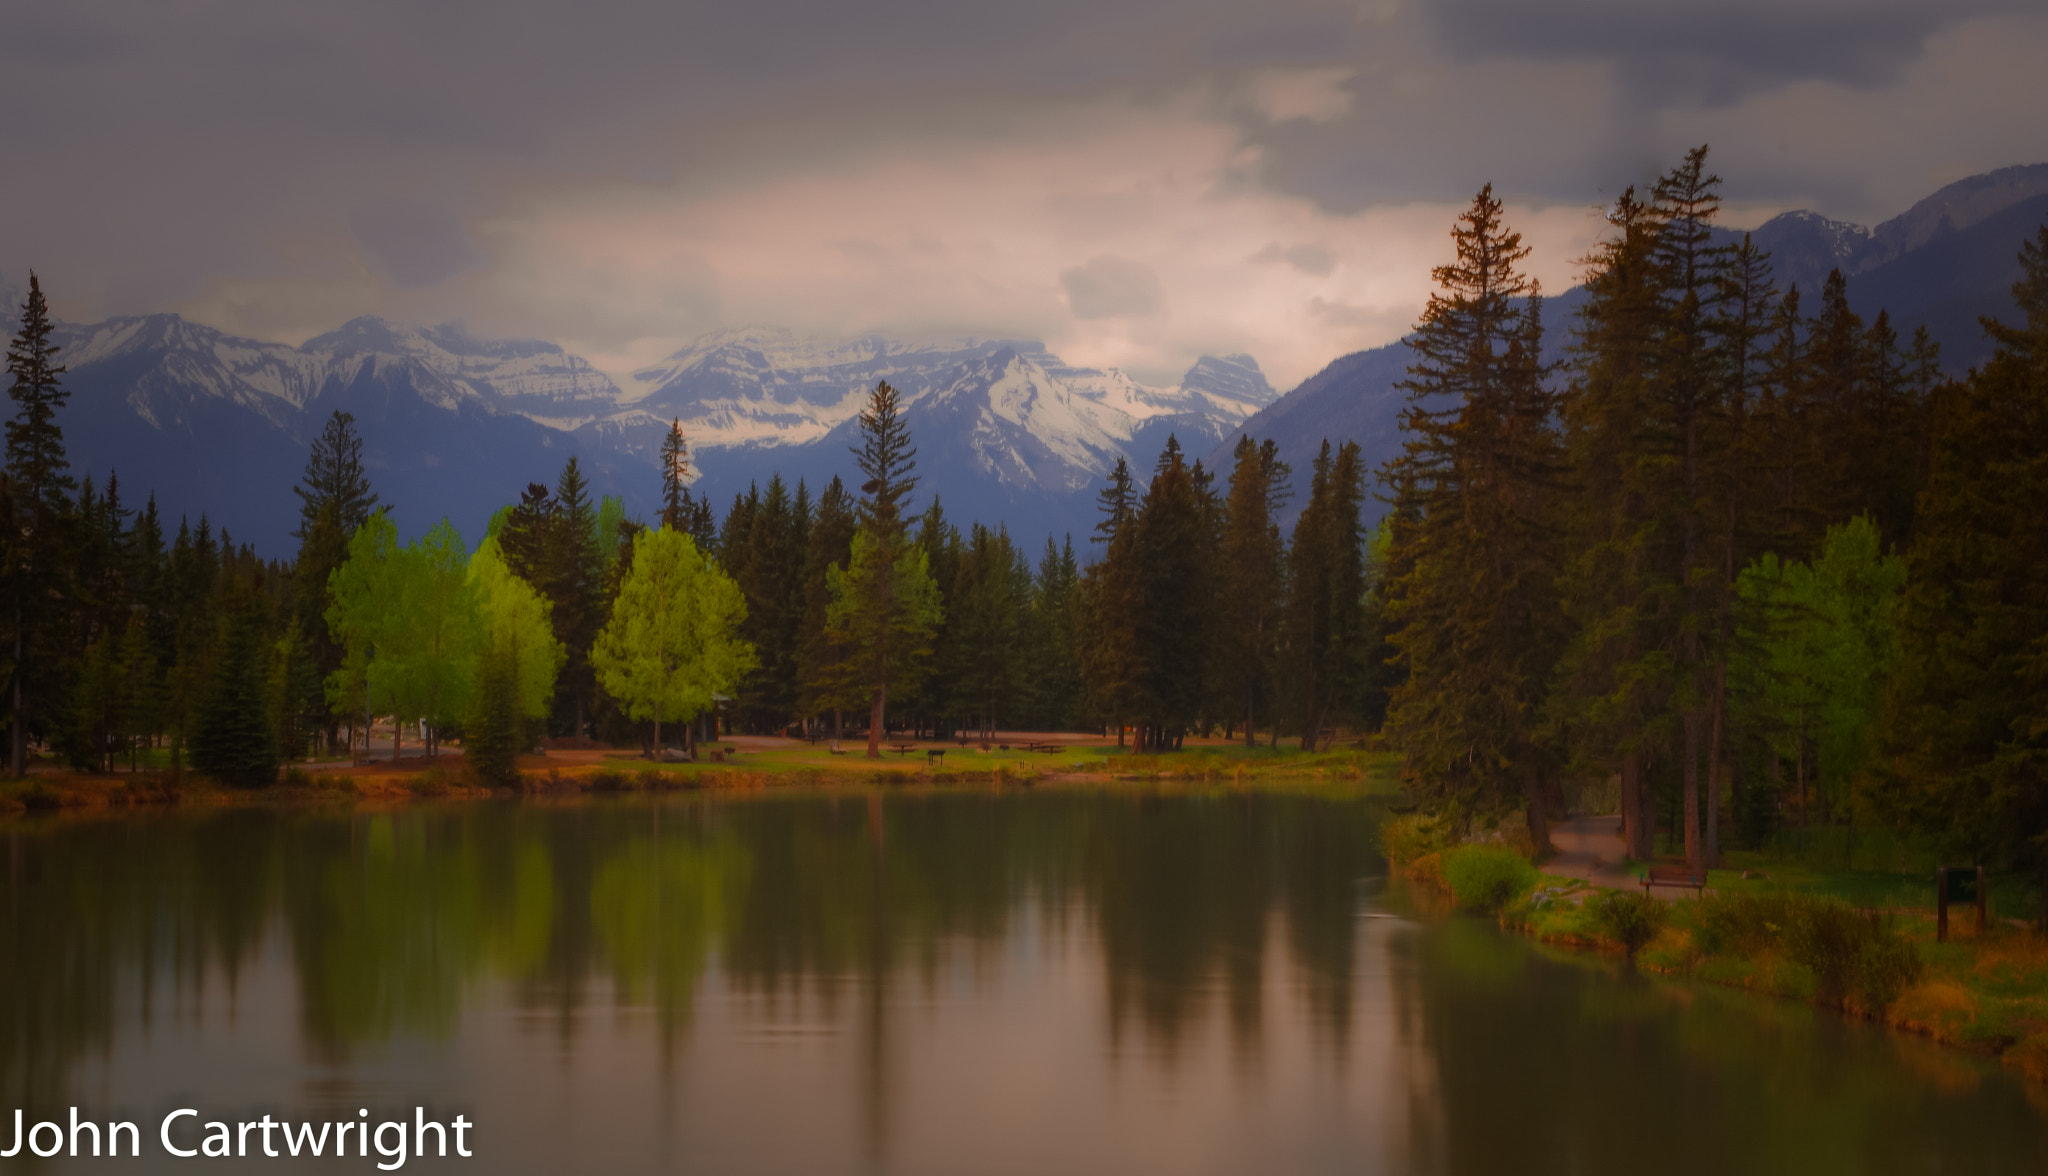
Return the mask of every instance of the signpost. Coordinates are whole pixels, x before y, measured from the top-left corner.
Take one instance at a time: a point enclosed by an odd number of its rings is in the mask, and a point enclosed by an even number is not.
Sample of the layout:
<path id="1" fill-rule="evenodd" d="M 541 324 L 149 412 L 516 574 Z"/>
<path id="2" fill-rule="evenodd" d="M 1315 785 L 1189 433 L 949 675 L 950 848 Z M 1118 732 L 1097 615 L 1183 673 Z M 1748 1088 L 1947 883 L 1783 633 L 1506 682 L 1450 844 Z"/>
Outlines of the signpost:
<path id="1" fill-rule="evenodd" d="M 1944 943 L 1948 937 L 1948 908 L 1951 901 L 1962 903 L 1974 902 L 1976 909 L 1976 931 L 1980 936 L 1986 932 L 1988 925 L 1987 896 L 1983 866 L 1969 867 L 1942 867 L 1937 870 L 1937 940 Z"/>

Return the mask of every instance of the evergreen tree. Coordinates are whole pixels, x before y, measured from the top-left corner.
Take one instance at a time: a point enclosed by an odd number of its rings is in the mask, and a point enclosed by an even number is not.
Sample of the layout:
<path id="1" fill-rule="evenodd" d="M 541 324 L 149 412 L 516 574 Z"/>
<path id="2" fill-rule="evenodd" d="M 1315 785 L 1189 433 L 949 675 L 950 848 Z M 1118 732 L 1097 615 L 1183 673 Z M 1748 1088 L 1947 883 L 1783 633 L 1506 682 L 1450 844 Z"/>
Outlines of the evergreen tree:
<path id="1" fill-rule="evenodd" d="M 661 526 L 678 531 L 688 530 L 689 482 L 691 473 L 688 446 L 678 417 L 665 436 L 661 452 L 662 482 L 661 497 L 662 505 Z"/>
<path id="2" fill-rule="evenodd" d="M 917 669 L 928 654 L 930 634 L 943 618 L 924 552 L 908 543 L 903 507 L 917 480 L 913 474 L 915 456 L 896 390 L 881 381 L 858 418 L 862 444 L 852 451 L 865 478 L 858 509 L 859 524 L 845 572 L 827 575 L 833 595 L 827 626 L 856 649 L 871 710 L 867 751 L 869 758 L 880 758 L 889 689 Z"/>
<path id="3" fill-rule="evenodd" d="M 1260 700 L 1267 692 L 1276 654 L 1279 617 L 1283 597 L 1285 545 L 1271 511 L 1276 479 L 1284 482 L 1287 470 L 1277 458 L 1277 447 L 1270 440 L 1263 448 L 1244 435 L 1234 448 L 1220 551 L 1222 601 L 1217 662 L 1222 675 L 1242 709 L 1245 746 L 1253 747 Z"/>
<path id="4" fill-rule="evenodd" d="M 488 645 L 476 667 L 477 687 L 475 709 L 465 728 L 464 759 L 478 778 L 491 785 L 506 786 L 518 783 L 516 759 L 520 744 L 520 724 L 517 709 L 517 668 L 508 654 Z"/>
<path id="5" fill-rule="evenodd" d="M 279 765 L 275 735 L 270 726 L 265 684 L 267 676 L 265 603 L 252 584 L 231 583 L 223 601 L 219 635 L 192 723 L 191 748 L 193 768 L 230 786 L 251 787 L 274 783 Z"/>
<path id="6" fill-rule="evenodd" d="M 29 688 L 31 682 L 50 693 L 61 722 L 65 650 L 52 641 L 67 591 L 66 574 L 73 482 L 57 416 L 70 396 L 58 379 L 67 369 L 53 361 L 59 349 L 51 340 L 52 325 L 37 275 L 31 270 L 29 294 L 21 307 L 21 324 L 8 349 L 9 394 L 17 410 L 6 426 L 6 473 L 10 511 L 6 577 L 12 615 L 13 644 L 10 771 L 17 776 L 26 775 L 30 728 L 42 721 L 41 709 L 50 705 Z"/>
<path id="7" fill-rule="evenodd" d="M 560 680 L 558 721 L 572 738 L 583 737 L 595 682 L 588 654 L 604 619 L 602 589 L 606 578 L 597 535 L 597 519 L 577 457 L 571 455 L 562 471 L 555 490 L 556 518 L 552 533 L 554 544 L 548 563 L 549 583 L 543 590 L 551 601 L 554 632 L 567 650 Z"/>
<path id="8" fill-rule="evenodd" d="M 1932 463 L 1907 556 L 1907 588 L 1899 619 L 1900 653 L 1884 724 L 1892 751 L 1875 797 L 1891 818 L 1933 835 L 1946 849 L 2032 874 L 2048 927 L 2048 667 L 2048 599 L 2040 588 L 2048 579 L 2048 317 L 2048 226 L 2021 251 L 2022 276 L 2012 289 L 2025 323 L 1984 322 L 1998 349 L 1987 365 L 1935 397 Z"/>
<path id="9" fill-rule="evenodd" d="M 333 573 L 347 558 L 348 542 L 381 501 L 372 488 L 362 458 L 362 441 L 351 414 L 335 410 L 312 445 L 301 481 L 292 488 L 300 502 L 301 520 L 293 534 L 300 544 L 294 565 L 296 585 L 296 623 L 321 679 L 340 669 L 344 652 L 335 644 L 323 620 L 331 601 L 328 585 Z M 336 724 L 332 720 L 326 725 L 330 745 L 336 737 Z"/>
<path id="10" fill-rule="evenodd" d="M 1559 590 L 1573 631 L 1550 702 L 1551 738 L 1569 742 L 1577 770 L 1597 778 L 1614 772 L 1619 781 L 1625 843 L 1632 858 L 1652 857 L 1656 809 L 1648 794 L 1644 765 L 1669 734 L 1661 720 L 1671 654 L 1656 618 L 1672 591 L 1657 545 L 1665 538 L 1656 508 L 1665 500 L 1669 448 L 1653 427 L 1654 347 L 1661 326 L 1660 275 L 1654 259 L 1656 220 L 1630 189 L 1617 200 L 1608 218 L 1614 232 L 1592 258 L 1573 349 L 1573 377 L 1561 407 L 1571 474 L 1571 499 L 1562 515 L 1567 544 Z"/>
<path id="11" fill-rule="evenodd" d="M 1033 704 L 1033 725 L 1047 731 L 1072 731 L 1080 725 L 1080 704 L 1084 690 L 1077 647 L 1080 601 L 1080 573 L 1069 535 L 1061 545 L 1049 539 L 1039 563 L 1032 594 L 1029 641 L 1030 675 L 1029 695 Z"/>
<path id="12" fill-rule="evenodd" d="M 845 566 L 851 558 L 851 542 L 856 526 L 852 500 L 836 475 L 820 496 L 805 542 L 802 588 L 802 642 L 799 652 L 800 707 L 807 715 L 833 714 L 833 738 L 842 736 L 844 709 L 860 704 L 860 692 L 850 644 L 833 634 L 827 622 L 831 598 L 827 572 L 835 565 Z"/>
<path id="13" fill-rule="evenodd" d="M 1211 574 L 1216 562 L 1207 504 L 1174 438 L 1169 437 L 1142 506 L 1128 524 L 1133 606 L 1128 615 L 1135 651 L 1125 707 L 1138 724 L 1138 751 L 1174 751 L 1198 718 L 1208 677 L 1206 661 L 1211 650 L 1210 630 L 1215 592 Z"/>

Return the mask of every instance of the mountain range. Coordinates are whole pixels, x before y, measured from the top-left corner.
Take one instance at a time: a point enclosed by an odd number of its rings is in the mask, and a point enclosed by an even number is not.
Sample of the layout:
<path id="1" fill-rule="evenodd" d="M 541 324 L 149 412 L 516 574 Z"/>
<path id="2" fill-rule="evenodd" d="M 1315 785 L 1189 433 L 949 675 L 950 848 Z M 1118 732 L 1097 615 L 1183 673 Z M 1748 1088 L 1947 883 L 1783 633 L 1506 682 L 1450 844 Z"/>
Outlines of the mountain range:
<path id="1" fill-rule="evenodd" d="M 1250 355 L 1203 356 L 1171 387 L 1150 387 L 1117 370 L 1071 366 L 1037 341 L 1018 339 L 813 338 L 767 327 L 709 333 L 620 386 L 586 361 L 547 341 L 480 339 L 456 323 L 420 328 L 362 316 L 296 347 L 235 337 L 166 313 L 57 326 L 71 402 L 61 420 L 76 473 L 118 471 L 129 503 L 152 489 L 169 523 L 202 514 L 267 555 L 288 556 L 299 504 L 291 493 L 312 439 L 336 408 L 355 415 L 374 484 L 407 533 L 447 516 L 474 538 L 491 512 L 577 455 L 596 493 L 620 495 L 629 513 L 652 515 L 659 479 L 656 457 L 670 421 L 681 420 L 700 473 L 695 489 L 719 506 L 775 473 L 818 489 L 835 474 L 857 484 L 851 452 L 863 397 L 881 379 L 900 389 L 919 454 L 920 504 L 938 494 L 950 519 L 1006 522 L 1028 547 L 1061 532 L 1085 533 L 1094 521 L 1093 493 L 1120 455 L 1147 472 L 1169 434 L 1223 475 L 1236 437 L 1273 438 L 1303 477 L 1322 439 L 1359 441 L 1370 464 L 1395 454 L 1406 349 L 1398 343 L 1345 355 L 1280 397 Z M 1943 345 L 1944 364 L 1957 372 L 1989 355 L 1976 316 L 2011 314 L 2018 245 L 2048 219 L 2048 164 L 2004 169 L 1954 183 L 1872 230 L 1801 211 L 1781 214 L 1750 232 L 1772 258 L 1779 284 L 1813 291 L 1835 267 L 1848 277 L 1851 304 L 1867 317 L 1886 307 L 1903 333 L 1923 322 Z M 1550 343 L 1561 347 L 1581 290 L 1549 300 Z M 0 287 L 9 305 L 20 305 L 20 290 Z"/>
<path id="2" fill-rule="evenodd" d="M 1959 375 L 1992 354 L 1978 317 L 2013 319 L 2018 314 L 2010 289 L 2020 275 L 2019 248 L 2048 222 L 2048 163 L 2007 168 L 1951 183 L 1873 230 L 1801 210 L 1779 214 L 1747 233 L 1755 245 L 1769 253 L 1778 290 L 1801 289 L 1807 314 L 1831 270 L 1843 271 L 1850 305 L 1868 322 L 1885 309 L 1904 340 L 1921 324 L 1940 345 L 1943 368 Z M 1285 459 L 1299 472 L 1307 470 L 1324 438 L 1357 440 L 1369 469 L 1397 455 L 1401 444 L 1398 415 L 1405 396 L 1394 385 L 1404 377 L 1409 358 L 1405 344 L 1397 343 L 1342 356 L 1245 422 L 1203 457 L 1211 467 L 1224 468 L 1238 436 L 1276 440 Z M 1584 287 L 1577 287 L 1545 302 L 1546 359 L 1561 359 L 1573 313 L 1585 299 Z M 1743 232 L 1723 230 L 1716 235 L 1725 243 L 1740 242 Z M 1369 497 L 1366 516 L 1376 521 L 1384 506 Z"/>

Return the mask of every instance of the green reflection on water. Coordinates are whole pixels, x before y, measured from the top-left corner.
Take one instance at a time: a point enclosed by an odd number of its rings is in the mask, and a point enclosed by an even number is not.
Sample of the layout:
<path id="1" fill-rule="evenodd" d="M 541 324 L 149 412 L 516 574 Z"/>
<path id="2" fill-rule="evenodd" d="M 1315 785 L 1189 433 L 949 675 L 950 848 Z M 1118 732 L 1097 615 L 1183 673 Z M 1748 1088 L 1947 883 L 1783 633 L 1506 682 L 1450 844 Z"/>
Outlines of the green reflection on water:
<path id="1" fill-rule="evenodd" d="M 905 1096 L 914 1067 L 939 1065 L 905 1001 L 926 1017 L 969 959 L 965 1017 L 949 1031 L 1000 1040 L 998 1020 L 1100 1015 L 1100 1045 L 1061 1064 L 1082 1066 L 1069 1101 L 1048 1103 L 1078 1155 L 1112 1155 L 1126 1133 L 1186 1131 L 1188 1115 L 1232 1122 L 1280 1166 L 1454 1172 L 1865 1172 L 2048 1161 L 2048 1133 L 2025 1088 L 1979 1061 L 1892 1039 L 1798 1006 L 1631 976 L 1608 961 L 1552 955 L 1468 918 L 1410 924 L 1358 917 L 1385 870 L 1374 843 L 1381 803 L 1340 792 L 1087 792 L 901 794 L 870 791 L 546 805 L 491 803 L 370 813 L 242 812 L 19 822 L 7 826 L 0 979 L 0 1109 L 67 1106 L 75 1069 L 93 1058 L 121 1065 L 124 1025 L 185 1016 L 208 992 L 233 998 L 268 950 L 287 949 L 301 1048 L 317 1064 L 345 1069 L 409 1041 L 454 1042 L 499 1031 L 466 1015 L 506 1003 L 574 1050 L 591 1008 L 648 1010 L 665 1072 L 698 1028 L 708 991 L 744 1003 L 724 1018 L 753 1023 L 803 1015 L 852 1032 L 851 1144 L 871 1167 L 938 1131 Z M 1234 1075 L 1199 1112 L 1190 1093 L 1088 1118 L 1131 1066 L 1195 1091 L 1213 1067 Z M 1097 1006 L 1040 1002 L 1035 989 L 1063 951 L 1096 974 Z M 1331 1103 L 1292 1121 L 1266 1103 L 1313 1100 L 1394 1074 L 1384 1107 Z M 714 1071 L 748 1059 L 721 1037 L 701 1044 Z M 1218 1151 L 1214 1169 L 1250 1161 Z"/>

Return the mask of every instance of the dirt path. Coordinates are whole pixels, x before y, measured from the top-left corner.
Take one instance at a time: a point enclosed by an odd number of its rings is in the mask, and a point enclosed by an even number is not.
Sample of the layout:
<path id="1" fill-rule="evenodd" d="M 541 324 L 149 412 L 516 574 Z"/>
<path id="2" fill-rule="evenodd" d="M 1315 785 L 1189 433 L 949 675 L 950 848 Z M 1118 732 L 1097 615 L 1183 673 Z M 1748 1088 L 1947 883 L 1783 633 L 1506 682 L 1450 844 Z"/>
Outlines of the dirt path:
<path id="1" fill-rule="evenodd" d="M 1549 833 L 1558 854 L 1540 867 L 1546 873 L 1577 878 L 1608 888 L 1632 888 L 1638 885 L 1635 874 L 1621 867 L 1625 854 L 1625 845 L 1621 832 L 1621 818 L 1617 816 L 1579 816 L 1553 825 Z"/>
<path id="2" fill-rule="evenodd" d="M 1640 889 L 1638 869 L 1622 867 L 1626 849 L 1619 815 L 1577 817 L 1553 825 L 1550 832 L 1557 855 L 1538 867 L 1545 873 L 1581 879 L 1604 888 L 1629 890 Z M 1694 892 L 1682 887 L 1656 887 L 1647 892 L 1668 902 L 1694 897 Z"/>

